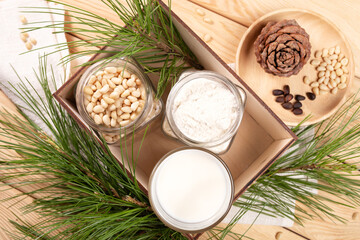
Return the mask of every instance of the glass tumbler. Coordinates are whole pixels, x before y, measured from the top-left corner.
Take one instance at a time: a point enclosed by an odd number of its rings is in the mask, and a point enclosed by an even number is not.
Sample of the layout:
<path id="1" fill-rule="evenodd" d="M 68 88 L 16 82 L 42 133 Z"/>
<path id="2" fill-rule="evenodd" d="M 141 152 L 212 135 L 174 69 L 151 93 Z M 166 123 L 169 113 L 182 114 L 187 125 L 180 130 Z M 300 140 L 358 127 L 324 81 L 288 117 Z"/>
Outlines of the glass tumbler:
<path id="1" fill-rule="evenodd" d="M 166 114 L 163 120 L 162 127 L 165 134 L 169 136 L 177 139 L 190 146 L 205 148 L 217 154 L 222 154 L 228 151 L 231 145 L 233 139 L 236 134 L 242 119 L 244 111 L 246 99 L 246 93 L 241 87 L 235 84 L 220 74 L 210 71 L 203 70 L 201 71 L 195 71 L 189 70 L 184 72 L 180 75 L 176 84 L 172 88 L 167 99 L 165 112 Z M 235 97 L 235 104 L 234 109 L 236 116 L 230 127 L 226 131 L 225 133 L 217 138 L 212 139 L 209 141 L 201 141 L 193 139 L 182 132 L 180 127 L 177 124 L 174 118 L 174 101 L 178 95 L 186 85 L 198 79 L 206 79 L 222 85 L 224 87 Z"/>

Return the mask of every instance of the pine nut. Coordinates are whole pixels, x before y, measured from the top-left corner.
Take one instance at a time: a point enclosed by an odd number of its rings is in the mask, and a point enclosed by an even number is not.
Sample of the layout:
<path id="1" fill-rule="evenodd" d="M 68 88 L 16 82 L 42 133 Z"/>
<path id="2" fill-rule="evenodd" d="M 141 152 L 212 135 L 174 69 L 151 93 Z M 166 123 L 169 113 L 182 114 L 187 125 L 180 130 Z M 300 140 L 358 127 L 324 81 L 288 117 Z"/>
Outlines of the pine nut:
<path id="1" fill-rule="evenodd" d="M 103 100 L 108 104 L 112 104 L 115 103 L 115 100 L 112 98 L 107 97 L 103 96 Z"/>
<path id="2" fill-rule="evenodd" d="M 25 44 L 26 48 L 29 50 L 31 50 L 32 49 L 32 45 L 30 41 L 27 41 Z"/>
<path id="3" fill-rule="evenodd" d="M 115 89 L 116 88 L 116 84 L 115 83 L 114 84 L 112 80 L 108 80 L 107 82 L 109 86 L 111 89 Z"/>
<path id="4" fill-rule="evenodd" d="M 340 61 L 346 56 L 342 53 L 340 53 L 338 59 L 338 61 Z"/>
<path id="5" fill-rule="evenodd" d="M 112 74 L 104 74 L 103 77 L 105 79 L 110 79 L 114 77 L 116 75 Z"/>
<path id="6" fill-rule="evenodd" d="M 132 111 L 130 107 L 122 107 L 121 110 L 126 113 L 131 113 Z"/>
<path id="7" fill-rule="evenodd" d="M 139 98 L 141 95 L 140 91 L 138 88 L 137 90 L 132 92 L 131 95 L 132 95 L 137 98 Z"/>
<path id="8" fill-rule="evenodd" d="M 331 65 L 331 60 L 329 58 L 325 57 L 324 60 L 328 65 Z"/>
<path id="9" fill-rule="evenodd" d="M 320 60 L 316 59 L 314 59 L 311 61 L 311 65 L 316 66 L 320 65 L 321 61 L 320 63 Z"/>
<path id="10" fill-rule="evenodd" d="M 126 89 L 128 88 L 127 81 L 126 79 L 123 79 L 122 84 L 123 88 Z"/>
<path id="11" fill-rule="evenodd" d="M 124 70 L 122 74 L 122 77 L 125 78 L 130 78 L 131 76 L 131 75 L 128 71 Z"/>
<path id="12" fill-rule="evenodd" d="M 84 93 L 88 95 L 92 95 L 94 93 L 92 89 L 88 86 L 85 86 L 84 91 Z"/>
<path id="13" fill-rule="evenodd" d="M 136 119 L 138 115 L 136 113 L 132 113 L 130 116 L 131 121 L 132 120 L 135 120 Z"/>
<path id="14" fill-rule="evenodd" d="M 131 110 L 134 111 L 138 108 L 139 104 L 139 102 L 133 102 L 131 105 Z"/>
<path id="15" fill-rule="evenodd" d="M 111 127 L 115 127 L 116 125 L 116 119 L 114 119 L 112 118 L 110 123 Z"/>
<path id="16" fill-rule="evenodd" d="M 319 66 L 319 68 L 318 66 L 316 70 L 319 71 L 324 71 L 327 69 L 323 66 Z"/>
<path id="17" fill-rule="evenodd" d="M 102 94 L 101 94 L 100 90 L 97 90 L 93 95 L 94 98 L 96 99 L 100 98 Z"/>
<path id="18" fill-rule="evenodd" d="M 107 84 L 107 79 L 103 78 L 101 80 L 101 85 L 104 86 Z"/>
<path id="19" fill-rule="evenodd" d="M 319 88 L 315 87 L 316 88 L 312 88 L 312 92 L 316 95 L 319 95 Z"/>
<path id="20" fill-rule="evenodd" d="M 116 73 L 117 72 L 117 68 L 115 67 L 105 67 L 105 72 L 110 73 Z"/>
<path id="21" fill-rule="evenodd" d="M 204 42 L 208 43 L 209 42 L 212 40 L 212 36 L 211 35 L 207 33 L 207 34 L 204 35 Z"/>
<path id="22" fill-rule="evenodd" d="M 335 54 L 339 54 L 341 51 L 340 46 L 337 45 L 335 48 Z"/>
<path id="23" fill-rule="evenodd" d="M 330 78 L 325 78 L 323 83 L 327 85 L 329 82 Z"/>
<path id="24" fill-rule="evenodd" d="M 129 99 L 125 99 L 124 102 L 125 105 L 130 106 L 131 104 L 130 100 Z"/>
<path id="25" fill-rule="evenodd" d="M 305 76 L 303 77 L 303 81 L 305 84 L 309 84 L 310 83 L 310 80 L 308 76 Z M 140 96 L 141 94 L 139 95 Z M 136 96 L 134 95 L 134 96 Z M 139 92 L 140 93 L 140 92 Z"/>
<path id="26" fill-rule="evenodd" d="M 88 102 L 86 109 L 88 113 L 91 113 L 93 109 L 94 105 L 91 101 L 89 104 Z"/>
<path id="27" fill-rule="evenodd" d="M 94 119 L 95 123 L 98 125 L 102 124 L 102 119 L 99 115 L 95 114 Z"/>
<path id="28" fill-rule="evenodd" d="M 211 18 L 205 17 L 203 19 L 204 22 L 209 24 L 213 24 L 213 20 Z"/>
<path id="29" fill-rule="evenodd" d="M 128 125 L 130 121 L 129 120 L 125 120 L 120 122 L 120 126 L 123 126 L 121 127 Z"/>
<path id="30" fill-rule="evenodd" d="M 331 60 L 338 59 L 338 55 L 336 54 L 334 54 L 330 56 L 329 59 Z"/>
<path id="31" fill-rule="evenodd" d="M 204 16 L 205 14 L 205 12 L 201 9 L 197 8 L 196 11 L 196 13 L 200 16 Z"/>
<path id="32" fill-rule="evenodd" d="M 334 70 L 333 65 L 332 67 L 331 62 L 328 66 L 327 64 L 327 70 L 332 71 Z"/>
<path id="33" fill-rule="evenodd" d="M 316 81 L 319 83 L 320 83 L 324 82 L 325 78 L 325 76 L 323 76 Z M 316 85 L 315 87 L 317 87 Z"/>
<path id="34" fill-rule="evenodd" d="M 141 80 L 140 79 L 136 79 L 135 83 L 136 81 L 136 85 L 140 86 L 141 84 Z"/>
<path id="35" fill-rule="evenodd" d="M 103 119 L 103 123 L 107 126 L 110 126 L 110 119 L 109 115 L 104 115 L 102 121 Z"/>
<path id="36" fill-rule="evenodd" d="M 332 71 L 330 77 L 331 79 L 335 79 L 337 75 L 336 72 Z"/>
<path id="37" fill-rule="evenodd" d="M 345 58 L 341 60 L 341 64 L 344 66 L 347 66 L 348 62 L 348 60 L 349 59 Z"/>
<path id="38" fill-rule="evenodd" d="M 340 78 L 341 82 L 340 80 L 341 83 L 346 83 L 347 79 L 347 76 L 346 75 L 342 75 Z"/>
<path id="39" fill-rule="evenodd" d="M 120 110 L 122 109 L 117 109 L 116 112 L 119 117 L 124 113 Z"/>
<path id="40" fill-rule="evenodd" d="M 36 45 L 37 44 L 37 40 L 34 38 L 30 38 L 30 42 L 34 45 Z"/>
<path id="41" fill-rule="evenodd" d="M 319 73 L 318 71 L 318 77 L 320 78 L 324 76 L 325 76 L 325 72 L 324 71 L 320 71 Z"/>
<path id="42" fill-rule="evenodd" d="M 125 98 L 130 95 L 130 91 L 129 90 L 125 90 L 121 95 L 122 98 Z"/>
<path id="43" fill-rule="evenodd" d="M 349 74 L 349 71 L 347 67 L 346 66 L 342 66 L 341 68 L 343 71 L 343 72 L 347 74 L 348 72 Z"/>
<path id="44" fill-rule="evenodd" d="M 328 51 L 329 53 L 328 49 L 324 48 L 322 51 L 322 56 L 323 58 L 328 56 Z"/>
<path id="45" fill-rule="evenodd" d="M 115 104 L 111 104 L 108 108 L 109 111 L 113 111 L 117 109 L 116 108 Z"/>
<path id="46" fill-rule="evenodd" d="M 338 76 L 335 80 L 336 84 L 339 84 L 341 82 L 341 78 L 339 77 Z M 343 76 L 344 76 L 344 75 L 343 74 Z"/>
<path id="47" fill-rule="evenodd" d="M 322 84 L 321 84 L 319 88 L 321 90 L 328 90 L 330 89 L 326 86 L 328 85 Z"/>
<path id="48" fill-rule="evenodd" d="M 337 62 L 334 67 L 335 70 L 341 67 L 341 63 L 339 62 Z"/>
<path id="49" fill-rule="evenodd" d="M 330 82 L 327 86 L 329 90 L 330 88 L 330 90 L 334 88 L 331 84 Z"/>
<path id="50" fill-rule="evenodd" d="M 337 86 L 339 89 L 343 89 L 346 88 L 347 84 L 346 86 L 346 83 L 341 83 Z"/>
<path id="51" fill-rule="evenodd" d="M 121 115 L 120 118 L 125 120 L 130 118 L 130 113 L 125 113 Z"/>
<path id="52" fill-rule="evenodd" d="M 325 73 L 325 77 L 330 77 L 330 71 L 328 69 Z"/>
<path id="53" fill-rule="evenodd" d="M 334 54 L 335 50 L 335 48 L 333 47 L 329 49 L 329 54 L 332 55 Z"/>
<path id="54" fill-rule="evenodd" d="M 338 76 L 342 76 L 344 72 L 342 72 L 344 71 L 340 68 L 336 70 L 336 75 Z"/>
<path id="55" fill-rule="evenodd" d="M 336 94 L 338 92 L 338 88 L 336 87 L 334 87 L 331 91 L 332 94 Z"/>
<path id="56" fill-rule="evenodd" d="M 110 80 L 113 82 L 113 83 L 118 85 L 121 84 L 122 80 L 121 78 L 115 77 Z"/>
<path id="57" fill-rule="evenodd" d="M 116 108 L 118 108 L 122 105 L 123 101 L 123 99 L 117 99 L 114 104 Z"/>
<path id="58" fill-rule="evenodd" d="M 95 87 L 96 86 L 99 91 L 102 87 L 101 83 L 98 81 L 95 83 Z"/>
<path id="59" fill-rule="evenodd" d="M 104 112 L 105 109 L 100 105 L 98 105 L 93 108 L 93 112 L 98 113 Z"/>
<path id="60" fill-rule="evenodd" d="M 23 42 L 26 43 L 28 38 L 28 34 L 26 33 L 20 33 L 20 37 Z"/>
<path id="61" fill-rule="evenodd" d="M 324 95 L 328 93 L 328 91 L 324 90 L 320 90 L 319 93 L 320 95 Z"/>
<path id="62" fill-rule="evenodd" d="M 337 84 L 335 80 L 331 80 L 329 83 L 333 88 L 337 86 Z"/>
<path id="63" fill-rule="evenodd" d="M 101 105 L 105 110 L 108 106 L 108 105 L 104 99 L 101 99 Z"/>
<path id="64" fill-rule="evenodd" d="M 119 92 L 121 94 L 125 91 L 124 87 L 120 85 L 118 86 L 114 89 L 115 92 Z"/>
<path id="65" fill-rule="evenodd" d="M 126 98 L 132 103 L 137 101 L 137 98 L 130 95 Z"/>
<path id="66" fill-rule="evenodd" d="M 316 51 L 314 55 L 316 59 L 317 58 L 320 58 L 322 55 L 322 51 L 318 50 L 319 51 Z"/>
<path id="67" fill-rule="evenodd" d="M 117 119 L 118 115 L 117 115 L 116 111 L 112 111 L 110 115 L 112 119 Z"/>
<path id="68" fill-rule="evenodd" d="M 319 83 L 317 82 L 312 82 L 310 85 L 310 87 L 319 87 Z"/>
<path id="69" fill-rule="evenodd" d="M 103 94 L 108 92 L 110 88 L 108 84 L 104 85 L 100 90 L 101 94 L 102 92 Z"/>
<path id="70" fill-rule="evenodd" d="M 96 76 L 92 75 L 89 80 L 88 84 L 90 85 L 94 84 L 97 79 Z"/>
<path id="71" fill-rule="evenodd" d="M 26 25 L 28 22 L 26 17 L 22 15 L 21 14 L 20 19 L 22 23 L 22 24 Z"/>

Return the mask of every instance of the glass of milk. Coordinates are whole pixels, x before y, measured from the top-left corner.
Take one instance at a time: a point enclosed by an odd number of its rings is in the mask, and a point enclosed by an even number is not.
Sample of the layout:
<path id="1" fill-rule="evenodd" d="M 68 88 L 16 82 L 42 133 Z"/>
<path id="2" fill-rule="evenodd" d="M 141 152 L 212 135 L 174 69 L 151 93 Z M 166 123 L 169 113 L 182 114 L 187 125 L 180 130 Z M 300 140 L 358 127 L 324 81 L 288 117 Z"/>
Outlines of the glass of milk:
<path id="1" fill-rule="evenodd" d="M 243 89 L 233 83 L 225 77 L 217 73 L 210 71 L 187 71 L 180 75 L 178 81 L 172 88 L 167 99 L 166 106 L 166 114 L 162 126 L 163 131 L 168 135 L 177 139 L 190 146 L 202 147 L 219 154 L 225 153 L 229 148 L 241 122 L 245 107 L 246 95 Z"/>
<path id="2" fill-rule="evenodd" d="M 215 154 L 207 150 L 195 147 L 185 147 L 174 150 L 165 155 L 157 164 L 152 172 L 149 183 L 149 197 L 152 208 L 157 216 L 169 227 L 177 231 L 188 233 L 194 233 L 203 232 L 217 225 L 226 215 L 231 207 L 234 195 L 234 186 L 231 174 L 226 164 Z"/>

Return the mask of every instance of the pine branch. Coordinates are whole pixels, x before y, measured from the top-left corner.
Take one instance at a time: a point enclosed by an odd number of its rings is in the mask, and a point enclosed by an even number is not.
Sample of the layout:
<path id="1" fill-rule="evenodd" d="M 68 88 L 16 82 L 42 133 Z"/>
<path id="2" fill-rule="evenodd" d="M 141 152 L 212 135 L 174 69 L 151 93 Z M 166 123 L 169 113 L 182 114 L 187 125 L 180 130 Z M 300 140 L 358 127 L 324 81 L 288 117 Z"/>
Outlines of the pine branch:
<path id="1" fill-rule="evenodd" d="M 117 16 L 120 22 L 124 23 L 125 27 L 112 22 L 98 15 L 76 7 L 54 1 L 49 1 L 52 2 L 62 4 L 67 7 L 67 13 L 63 13 L 62 9 L 54 7 L 50 12 L 46 9 L 40 8 L 26 8 L 25 13 L 47 14 L 51 13 L 59 15 L 63 15 L 73 20 L 62 22 L 39 22 L 26 24 L 28 26 L 21 29 L 24 31 L 34 31 L 40 28 L 46 28 L 55 29 L 55 33 L 68 33 L 78 35 L 88 40 L 86 41 L 72 41 L 67 44 L 63 43 L 52 45 L 58 48 L 55 52 L 68 48 L 73 48 L 82 47 L 86 49 L 80 52 L 76 52 L 62 58 L 63 63 L 67 63 L 77 58 L 98 53 L 106 53 L 110 56 L 104 58 L 110 60 L 116 58 L 130 56 L 135 57 L 136 59 L 148 73 L 159 73 L 159 79 L 158 90 L 156 96 L 160 98 L 168 84 L 174 80 L 181 72 L 190 67 L 197 69 L 203 69 L 196 57 L 191 51 L 182 38 L 172 21 L 171 15 L 168 15 L 156 0 L 143 0 L 126 1 L 126 6 L 118 0 L 102 0 Z M 84 64 L 93 64 L 99 60 L 94 60 Z M 106 49 L 93 50 L 92 47 L 101 48 L 106 47 Z M 78 26 L 70 28 L 63 28 L 67 25 Z M 160 74 L 165 71 L 169 72 L 166 74 Z"/>

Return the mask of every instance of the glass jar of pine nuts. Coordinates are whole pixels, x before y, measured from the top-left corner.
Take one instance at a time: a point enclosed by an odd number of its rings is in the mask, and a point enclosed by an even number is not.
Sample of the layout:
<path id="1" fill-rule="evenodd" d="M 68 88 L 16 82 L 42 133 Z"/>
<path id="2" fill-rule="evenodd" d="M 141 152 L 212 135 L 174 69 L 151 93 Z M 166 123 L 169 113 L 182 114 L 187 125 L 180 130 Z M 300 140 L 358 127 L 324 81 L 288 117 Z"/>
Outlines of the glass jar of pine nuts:
<path id="1" fill-rule="evenodd" d="M 94 130 L 103 135 L 107 143 L 111 144 L 117 142 L 121 137 L 141 128 L 157 117 L 161 113 L 163 105 L 162 101 L 155 98 L 155 90 L 149 78 L 145 73 L 142 67 L 138 64 L 134 58 L 120 58 L 109 61 L 109 60 L 100 61 L 89 67 L 80 78 L 76 90 L 76 98 L 77 108 L 83 120 Z"/>

